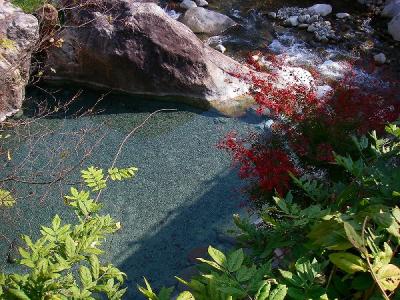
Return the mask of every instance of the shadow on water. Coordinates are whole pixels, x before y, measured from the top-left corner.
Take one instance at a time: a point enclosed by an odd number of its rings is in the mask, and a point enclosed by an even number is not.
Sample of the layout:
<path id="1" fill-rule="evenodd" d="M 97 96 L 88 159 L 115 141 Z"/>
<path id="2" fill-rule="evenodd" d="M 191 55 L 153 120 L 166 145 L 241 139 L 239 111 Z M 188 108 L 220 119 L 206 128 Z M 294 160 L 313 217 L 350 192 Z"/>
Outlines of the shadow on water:
<path id="1" fill-rule="evenodd" d="M 187 257 L 191 250 L 205 247 L 212 245 L 221 249 L 226 249 L 233 246 L 223 242 L 224 240 L 218 237 L 228 229 L 233 228 L 232 215 L 240 212 L 241 197 L 237 192 L 240 183 L 235 172 L 224 172 L 217 175 L 213 180 L 203 183 L 198 189 L 199 193 L 192 194 L 187 200 L 188 204 L 166 213 L 163 218 L 149 229 L 144 236 L 139 239 L 130 241 L 121 255 L 125 259 L 117 265 L 127 274 L 128 293 L 126 299 L 145 299 L 136 288 L 137 284 L 143 285 L 143 275 L 151 282 L 153 288 L 158 289 L 162 286 L 174 286 L 177 282 L 175 277 L 191 265 Z"/>
<path id="2" fill-rule="evenodd" d="M 81 97 L 68 111 L 40 120 L 41 131 L 44 125 L 56 131 L 44 137 L 38 148 L 37 161 L 25 167 L 38 169 L 47 164 L 46 156 L 53 148 L 57 150 L 63 139 L 69 148 L 71 141 L 68 132 L 78 132 L 83 128 L 93 126 L 106 135 L 94 153 L 85 163 L 83 167 L 92 165 L 106 169 L 112 160 L 119 145 L 126 135 L 153 111 L 162 108 L 178 108 L 178 111 L 158 114 L 127 142 L 117 162 L 118 166 L 136 165 L 140 170 L 135 180 L 110 185 L 103 195 L 104 211 L 122 223 L 122 230 L 105 243 L 106 254 L 102 261 L 110 261 L 127 273 L 129 290 L 128 299 L 143 299 L 137 292 L 136 284 L 142 284 L 142 276 L 146 276 L 155 287 L 175 285 L 176 281 L 173 277 L 189 266 L 186 258 L 189 251 L 195 248 L 211 244 L 220 247 L 225 245 L 218 233 L 232 226 L 232 214 L 239 212 L 242 199 L 238 191 L 242 183 L 230 166 L 230 159 L 224 152 L 216 149 L 215 145 L 229 131 L 247 132 L 253 122 L 245 122 L 232 118 L 224 118 L 215 113 L 171 102 L 146 101 L 119 95 L 108 95 L 98 107 L 100 113 L 88 117 L 74 118 L 75 112 L 96 102 L 99 97 L 98 93 L 85 90 Z M 32 192 L 39 195 L 46 186 L 21 186 L 15 183 L 15 189 L 22 195 L 15 208 L 15 221 L 11 224 L 3 221 L 0 225 L 0 232 L 11 240 L 19 237 L 21 233 L 36 234 L 40 224 L 47 224 L 55 213 L 60 213 L 66 222 L 74 219 L 65 207 L 61 197 L 68 186 L 63 185 L 38 206 L 36 200 L 25 196 Z M 76 91 L 64 89 L 57 99 L 69 99 Z M 1 268 L 8 273 L 16 266 L 9 265 L 2 259 Z M 8 244 L 1 240 L 0 247 L 2 253 L 7 252 Z M 23 152 L 14 154 L 16 162 L 25 156 Z M 26 109 L 24 117 L 30 118 L 33 111 Z M 96 135 L 89 135 L 88 144 L 96 139 Z M 39 99 L 32 93 L 28 93 L 32 98 Z M 77 160 L 72 155 L 69 160 Z M 56 122 L 61 124 L 58 129 Z"/>
<path id="3" fill-rule="evenodd" d="M 72 118 L 83 113 L 91 112 L 97 115 L 108 114 L 142 113 L 151 112 L 162 108 L 169 109 L 177 109 L 195 113 L 201 113 L 207 110 L 202 103 L 197 107 L 184 103 L 179 99 L 172 97 L 161 97 L 157 98 L 149 96 L 134 96 L 106 90 L 101 91 L 89 88 L 73 87 L 72 85 L 67 88 L 63 87 L 49 86 L 44 85 L 40 87 L 30 87 L 27 93 L 28 95 L 23 107 L 25 117 L 34 117 L 40 105 L 46 103 L 48 109 L 52 110 L 65 104 L 68 103 L 67 107 L 57 112 L 52 113 L 48 118 Z"/>

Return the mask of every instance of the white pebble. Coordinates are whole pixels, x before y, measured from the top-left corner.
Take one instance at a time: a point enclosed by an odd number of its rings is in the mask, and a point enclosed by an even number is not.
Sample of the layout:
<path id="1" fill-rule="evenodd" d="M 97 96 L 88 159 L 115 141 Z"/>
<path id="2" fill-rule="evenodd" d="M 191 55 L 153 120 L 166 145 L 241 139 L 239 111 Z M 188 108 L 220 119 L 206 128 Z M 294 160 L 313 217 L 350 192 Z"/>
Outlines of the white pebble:
<path id="1" fill-rule="evenodd" d="M 226 49 L 222 44 L 218 44 L 215 48 L 217 50 L 221 52 L 221 53 L 225 53 Z"/>

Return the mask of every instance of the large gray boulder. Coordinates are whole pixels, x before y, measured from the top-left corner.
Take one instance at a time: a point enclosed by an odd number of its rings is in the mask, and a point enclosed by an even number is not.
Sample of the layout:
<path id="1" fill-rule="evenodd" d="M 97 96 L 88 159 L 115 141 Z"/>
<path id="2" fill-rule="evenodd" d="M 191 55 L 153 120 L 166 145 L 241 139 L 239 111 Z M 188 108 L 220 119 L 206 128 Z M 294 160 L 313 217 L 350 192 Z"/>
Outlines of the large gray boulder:
<path id="1" fill-rule="evenodd" d="M 33 16 L 25 13 L 20 9 L 15 7 L 9 1 L 0 0 L 0 121 L 3 121 L 6 117 L 15 113 L 20 109 L 25 96 L 25 87 L 28 82 L 32 51 L 33 51 L 39 38 L 39 27 L 37 19 Z"/>
<path id="2" fill-rule="evenodd" d="M 233 26 L 237 25 L 237 23 L 226 15 L 200 7 L 196 7 L 188 9 L 185 13 L 179 20 L 186 25 L 195 33 L 203 33 L 211 35 L 217 35 L 225 31 L 229 28 Z"/>
<path id="3" fill-rule="evenodd" d="M 392 18 L 392 19 L 388 24 L 388 31 L 392 36 L 394 40 L 399 41 L 400 41 L 400 14 Z"/>
<path id="4" fill-rule="evenodd" d="M 400 14 L 400 0 L 391 0 L 386 2 L 384 7 L 381 13 L 381 15 L 385 17 L 392 18 Z"/>
<path id="5" fill-rule="evenodd" d="M 168 16 L 160 7 L 153 3 L 143 3 L 130 0 L 102 0 L 101 5 L 86 5 L 83 0 L 79 9 L 71 9 L 66 17 L 66 26 L 59 37 L 64 41 L 61 48 L 52 48 L 48 53 L 47 65 L 54 70 L 46 72 L 45 79 L 53 81 L 68 81 L 126 92 L 132 94 L 159 96 L 172 96 L 177 100 L 181 99 L 192 104 L 201 106 L 229 100 L 246 93 L 249 87 L 234 75 L 249 71 L 232 59 L 207 46 L 186 26 Z M 77 7 L 76 1 L 71 2 L 71 6 Z"/>

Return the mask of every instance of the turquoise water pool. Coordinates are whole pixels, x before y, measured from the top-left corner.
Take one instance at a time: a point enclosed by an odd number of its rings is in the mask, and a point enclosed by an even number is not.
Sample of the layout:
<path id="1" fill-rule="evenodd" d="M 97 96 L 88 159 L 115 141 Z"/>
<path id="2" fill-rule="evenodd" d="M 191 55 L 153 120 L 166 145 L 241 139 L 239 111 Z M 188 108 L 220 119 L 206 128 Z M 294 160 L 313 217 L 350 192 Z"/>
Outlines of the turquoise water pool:
<path id="1" fill-rule="evenodd" d="M 103 258 L 120 267 L 128 275 L 129 297 L 137 299 L 136 284 L 142 282 L 142 276 L 146 276 L 155 286 L 176 284 L 173 276 L 190 265 L 186 255 L 193 249 L 211 244 L 222 247 L 226 246 L 218 237 L 219 233 L 232 226 L 232 214 L 240 211 L 240 205 L 243 199 L 239 192 L 241 183 L 231 165 L 231 161 L 227 154 L 216 148 L 216 143 L 232 129 L 242 133 L 254 129 L 254 122 L 245 122 L 236 118 L 226 118 L 213 113 L 178 104 L 139 99 L 125 96 L 107 96 L 96 108 L 98 114 L 76 118 L 72 118 L 72 112 L 83 106 L 90 107 L 100 95 L 93 92 L 82 94 L 68 114 L 44 118 L 33 125 L 22 129 L 11 141 L 13 161 L 2 173 L 6 174 L 17 167 L 20 176 L 31 181 L 44 181 L 57 177 L 58 171 L 75 165 L 89 148 L 94 152 L 82 163 L 82 167 L 95 166 L 105 168 L 109 167 L 121 142 L 129 132 L 139 124 L 153 111 L 163 108 L 178 110 L 158 113 L 126 143 L 117 163 L 120 167 L 134 165 L 140 169 L 135 180 L 113 184 L 103 193 L 101 201 L 104 205 L 104 211 L 122 223 L 122 230 L 104 245 L 108 253 Z M 74 217 L 65 206 L 62 197 L 69 185 L 79 182 L 78 169 L 66 174 L 63 180 L 51 185 L 31 184 L 11 182 L 3 186 L 12 190 L 18 198 L 16 206 L 8 210 L 2 209 L 1 239 L 2 267 L 4 271 L 14 270 L 15 265 L 7 263 L 7 255 L 10 241 L 18 244 L 17 240 L 21 233 L 36 234 L 40 224 L 47 224 L 53 215 L 58 213 L 67 221 Z M 66 91 L 62 97 L 70 97 L 74 91 Z M 17 165 L 22 161 L 26 162 L 21 166 Z"/>

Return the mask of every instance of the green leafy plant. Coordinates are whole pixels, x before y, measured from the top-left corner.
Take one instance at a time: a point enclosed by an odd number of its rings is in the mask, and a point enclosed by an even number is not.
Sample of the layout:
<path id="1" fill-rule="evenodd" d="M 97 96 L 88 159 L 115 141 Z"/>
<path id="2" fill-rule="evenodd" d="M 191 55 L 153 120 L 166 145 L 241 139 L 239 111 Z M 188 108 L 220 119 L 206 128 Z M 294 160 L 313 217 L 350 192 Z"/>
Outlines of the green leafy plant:
<path id="1" fill-rule="evenodd" d="M 177 299 L 197 299 L 201 300 L 212 299 L 244 299 L 267 300 L 279 300 L 284 299 L 287 292 L 287 286 L 282 284 L 277 284 L 276 280 L 267 277 L 271 270 L 271 264 L 267 262 L 266 264 L 258 266 L 245 261 L 245 257 L 243 249 L 239 249 L 226 255 L 221 251 L 210 246 L 208 250 L 211 260 L 199 258 L 198 260 L 208 266 L 203 269 L 203 274 L 189 281 L 176 277 L 179 281 L 188 287 L 191 291 L 185 291 L 179 295 Z M 146 288 L 139 287 L 139 290 L 149 299 L 154 300 L 171 299 L 162 297 L 161 293 L 163 291 L 167 296 L 166 288 L 156 296 L 145 278 Z M 168 293 L 173 292 L 169 288 Z"/>
<path id="2" fill-rule="evenodd" d="M 54 217 L 50 226 L 42 226 L 40 231 L 41 237 L 34 242 L 29 236 L 22 236 L 25 246 L 19 248 L 20 257 L 19 264 L 29 269 L 25 274 L 0 274 L 0 299 L 93 299 L 105 297 L 109 299 L 121 299 L 127 289 L 123 287 L 125 274 L 111 264 L 102 264 L 98 258 L 103 252 L 100 247 L 107 237 L 121 228 L 121 224 L 113 219 L 110 215 L 103 215 L 99 214 L 101 207 L 100 203 L 91 198 L 91 192 L 82 190 L 80 191 L 72 187 L 69 195 L 65 196 L 65 203 L 75 211 L 77 219 L 77 224 L 64 224 L 58 214 Z M 101 169 L 90 167 L 82 172 L 82 177 L 92 191 L 102 191 L 106 186 L 106 181 L 103 177 Z M 130 175 L 122 178 L 132 178 L 134 174 L 130 171 Z M 2 192 L 9 198 L 11 197 L 8 192 Z M 128 170 L 138 170 L 135 168 L 128 168 Z"/>
<path id="3" fill-rule="evenodd" d="M 283 196 L 277 195 L 272 198 L 273 202 L 264 205 L 256 211 L 260 219 L 255 224 L 236 215 L 234 219 L 237 229 L 237 241 L 240 248 L 227 254 L 211 247 L 208 249 L 211 260 L 199 259 L 203 264 L 199 266 L 200 275 L 188 281 L 177 278 L 188 287 L 188 299 L 370 299 L 400 299 L 400 209 L 397 205 L 400 197 L 400 128 L 395 124 L 391 124 L 386 127 L 386 134 L 384 138 L 378 138 L 375 132 L 360 138 L 353 137 L 352 140 L 359 152 L 354 159 L 351 155 L 343 156 L 333 153 L 335 167 L 342 169 L 345 175 L 337 181 L 309 176 L 298 178 L 291 174 L 296 187 Z M 148 296 L 150 286 L 147 282 L 147 288 L 139 288 L 150 299 L 168 299 Z"/>
<path id="4" fill-rule="evenodd" d="M 336 165 L 341 167 L 347 172 L 348 177 L 339 182 L 323 182 L 305 177 L 298 179 L 292 176 L 299 190 L 288 193 L 285 198 L 278 196 L 274 197 L 275 205 L 268 205 L 259 212 L 265 226 L 260 228 L 237 217 L 235 221 L 241 231 L 238 241 L 251 249 L 254 256 L 268 259 L 274 257 L 277 249 L 286 253 L 279 259 L 280 264 L 288 269 L 279 269 L 279 274 L 275 274 L 275 279 L 288 285 L 288 299 L 340 299 L 348 297 L 352 299 L 397 299 L 400 282 L 399 256 L 398 251 L 400 243 L 400 210 L 396 205 L 399 199 L 400 170 L 399 165 L 400 141 L 400 128 L 395 124 L 391 124 L 386 127 L 386 138 L 378 138 L 375 132 L 352 141 L 360 152 L 356 160 L 349 156 L 334 155 Z"/>

